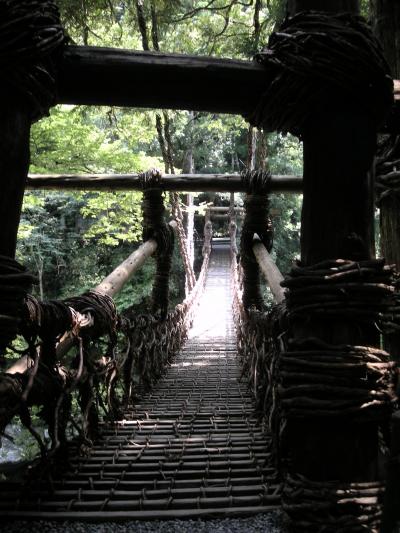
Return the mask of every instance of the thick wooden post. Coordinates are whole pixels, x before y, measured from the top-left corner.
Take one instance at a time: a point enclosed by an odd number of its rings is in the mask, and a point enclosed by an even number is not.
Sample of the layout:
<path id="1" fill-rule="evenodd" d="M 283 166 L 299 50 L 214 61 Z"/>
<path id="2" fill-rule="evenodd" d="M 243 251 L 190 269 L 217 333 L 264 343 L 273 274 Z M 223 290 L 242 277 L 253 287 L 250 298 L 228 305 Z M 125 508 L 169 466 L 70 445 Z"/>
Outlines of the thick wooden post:
<path id="1" fill-rule="evenodd" d="M 374 29 L 377 36 L 380 40 L 382 44 L 385 56 L 390 66 L 394 78 L 400 77 L 400 3 L 389 0 L 372 0 Z M 380 200 L 380 218 L 381 244 L 382 256 L 386 258 L 387 263 L 396 265 L 397 270 L 400 271 L 400 193 L 388 194 Z M 385 336 L 385 347 L 396 361 L 400 361 L 400 333 L 394 333 Z M 392 160 L 398 159 L 398 150 L 393 155 Z"/>
<path id="2" fill-rule="evenodd" d="M 303 134 L 304 148 L 304 169 L 303 184 L 304 196 L 302 213 L 301 254 L 302 263 L 306 266 L 328 259 L 353 259 L 360 260 L 374 257 L 373 218 L 373 198 L 370 175 L 376 144 L 376 127 L 365 109 L 346 102 L 344 97 L 343 101 L 320 110 L 309 122 Z M 288 424 L 287 440 L 291 458 L 290 469 L 314 480 L 336 480 L 347 481 L 375 479 L 376 474 L 378 429 L 376 423 L 355 424 L 345 419 L 323 418 L 316 420 L 305 419 L 300 421 L 290 420 Z M 306 326 L 304 322 L 294 327 L 294 338 L 302 338 L 315 336 L 331 344 L 339 344 L 379 346 L 379 338 L 372 327 L 368 328 L 335 319 L 329 325 L 327 320 L 314 320 Z M 359 3 L 355 0 L 294 0 L 289 4 L 293 14 L 306 9 L 337 12 L 348 11 L 357 12 Z"/>
<path id="3" fill-rule="evenodd" d="M 359 0 L 288 0 L 288 10 L 291 15 L 303 11 L 307 11 L 314 10 L 330 12 L 359 12 Z"/>
<path id="4" fill-rule="evenodd" d="M 29 140 L 31 120 L 29 111 L 22 105 L 16 102 L 11 103 L 3 100 L 0 110 L 0 230 L 1 234 L 0 241 L 0 254 L 13 258 L 15 257 L 17 235 L 25 186 L 29 164 Z"/>

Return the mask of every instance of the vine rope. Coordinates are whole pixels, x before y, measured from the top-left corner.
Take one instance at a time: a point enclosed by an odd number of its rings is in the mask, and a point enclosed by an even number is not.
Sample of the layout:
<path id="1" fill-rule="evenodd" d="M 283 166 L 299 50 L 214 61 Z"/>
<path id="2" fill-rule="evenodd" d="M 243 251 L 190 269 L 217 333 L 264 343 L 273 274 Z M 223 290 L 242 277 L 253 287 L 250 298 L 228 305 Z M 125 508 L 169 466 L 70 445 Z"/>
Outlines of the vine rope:
<path id="1" fill-rule="evenodd" d="M 58 8 L 52 0 L 3 0 L 0 4 L 0 71 L 9 97 L 15 93 L 21 95 L 28 102 L 33 120 L 37 120 L 48 114 L 49 108 L 55 104 L 57 88 L 56 89 L 57 64 L 62 46 L 66 39 L 60 20 Z"/>
<path id="2" fill-rule="evenodd" d="M 162 319 L 167 316 L 169 299 L 169 279 L 172 263 L 172 257 L 174 246 L 174 233 L 172 228 L 165 221 L 164 217 L 165 211 L 160 184 L 162 176 L 159 170 L 154 169 L 140 175 L 142 183 L 143 193 L 142 212 L 143 210 L 143 240 L 155 239 L 157 243 L 156 258 L 156 271 L 152 294 L 152 309 L 153 313 L 159 312 Z"/>
<path id="3" fill-rule="evenodd" d="M 271 35 L 266 49 L 256 55 L 255 60 L 266 66 L 267 86 L 264 94 L 252 114 L 246 117 L 252 125 L 271 131 L 289 132 L 299 137 L 303 132 L 310 115 L 327 105 L 362 104 L 373 117 L 378 125 L 385 119 L 393 104 L 393 84 L 388 66 L 379 43 L 366 22 L 360 17 L 348 13 L 335 15 L 314 11 L 300 13 L 286 19 L 278 31 Z"/>
<path id="4" fill-rule="evenodd" d="M 256 232 L 269 252 L 272 248 L 273 236 L 272 223 L 268 214 L 269 210 L 269 201 L 268 194 L 270 190 L 271 175 L 269 172 L 245 170 L 242 174 L 242 181 L 247 192 L 244 203 L 245 213 L 241 235 L 240 247 L 241 261 L 243 272 L 243 300 L 245 308 L 249 309 L 253 307 L 260 310 L 263 308 L 263 299 L 260 287 L 260 272 L 258 264 L 253 252 L 253 237 Z"/>

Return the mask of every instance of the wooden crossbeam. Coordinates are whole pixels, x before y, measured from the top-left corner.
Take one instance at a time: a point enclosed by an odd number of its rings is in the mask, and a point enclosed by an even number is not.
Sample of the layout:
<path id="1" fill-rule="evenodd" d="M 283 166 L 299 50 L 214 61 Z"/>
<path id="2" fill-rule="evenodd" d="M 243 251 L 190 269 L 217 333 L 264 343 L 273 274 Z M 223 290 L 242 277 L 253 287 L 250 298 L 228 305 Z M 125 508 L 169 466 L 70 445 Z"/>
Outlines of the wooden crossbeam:
<path id="1" fill-rule="evenodd" d="M 245 115 L 252 111 L 264 92 L 269 72 L 266 68 L 256 62 L 209 57 L 137 51 L 102 47 L 68 46 L 65 50 L 60 64 L 58 94 L 58 102 L 68 104 L 101 105 L 136 107 L 182 109 Z M 395 80 L 395 96 L 397 104 L 400 108 L 400 81 Z"/>
<path id="2" fill-rule="evenodd" d="M 227 113 L 245 114 L 252 111 L 254 104 L 265 90 L 265 68 L 254 62 L 196 56 L 137 51 L 98 47 L 68 46 L 65 51 L 60 67 L 58 103 L 182 109 Z"/>
<path id="3" fill-rule="evenodd" d="M 30 174 L 27 181 L 27 187 L 34 189 L 61 189 L 100 190 L 142 190 L 142 184 L 138 174 L 81 174 L 67 174 L 61 175 L 51 174 L 47 175 L 37 174 Z M 161 180 L 160 189 L 167 191 L 189 191 L 198 192 L 202 191 L 225 192 L 246 192 L 240 174 L 180 174 L 178 175 L 164 175 Z M 270 189 L 274 192 L 302 192 L 302 178 L 299 176 L 277 175 L 272 177 Z"/>

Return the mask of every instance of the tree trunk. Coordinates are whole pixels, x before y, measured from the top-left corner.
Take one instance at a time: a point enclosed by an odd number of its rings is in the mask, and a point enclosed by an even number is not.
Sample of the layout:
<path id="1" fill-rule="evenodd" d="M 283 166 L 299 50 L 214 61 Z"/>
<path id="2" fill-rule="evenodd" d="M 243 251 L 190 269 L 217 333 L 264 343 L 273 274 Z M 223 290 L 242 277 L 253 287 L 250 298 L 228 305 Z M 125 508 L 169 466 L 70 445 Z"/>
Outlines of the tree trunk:
<path id="1" fill-rule="evenodd" d="M 149 43 L 147 33 L 147 28 L 143 5 L 143 0 L 136 0 L 136 9 L 139 28 L 141 34 L 142 44 L 143 50 L 149 51 L 147 50 L 151 49 L 149 47 Z"/>

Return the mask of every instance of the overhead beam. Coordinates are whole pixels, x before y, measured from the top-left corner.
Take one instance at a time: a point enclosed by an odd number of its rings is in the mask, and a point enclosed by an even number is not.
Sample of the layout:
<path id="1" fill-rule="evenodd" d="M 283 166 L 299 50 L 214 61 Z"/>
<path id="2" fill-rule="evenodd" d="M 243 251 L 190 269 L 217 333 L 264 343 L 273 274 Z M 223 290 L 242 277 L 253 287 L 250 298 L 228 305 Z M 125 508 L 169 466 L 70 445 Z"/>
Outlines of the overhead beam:
<path id="1" fill-rule="evenodd" d="M 288 0 L 288 10 L 291 15 L 303 11 L 316 10 L 329 12 L 336 13 L 338 12 L 338 0 Z M 340 0 L 340 12 L 348 12 L 359 13 L 359 0 Z"/>
<path id="2" fill-rule="evenodd" d="M 255 61 L 249 61 L 226 59 L 204 56 L 194 56 L 98 47 L 68 46 L 65 50 L 59 66 L 58 103 L 70 104 L 182 109 L 245 115 L 252 112 L 265 91 L 270 71 Z M 356 0 L 348 0 L 348 10 L 354 7 Z M 329 2 L 323 0 L 320 7 L 324 9 L 329 7 Z M 395 90 L 395 97 L 400 108 L 400 94 Z M 332 6 L 337 4 L 332 0 Z"/>
<path id="3" fill-rule="evenodd" d="M 34 189 L 95 190 L 103 191 L 124 190 L 142 190 L 142 182 L 138 174 L 80 174 L 50 174 L 46 175 L 38 174 L 30 174 L 27 181 L 27 187 Z M 202 191 L 225 192 L 245 192 L 245 187 L 239 174 L 181 174 L 177 175 L 165 175 L 161 178 L 160 189 L 167 191 L 187 191 L 198 192 Z M 300 193 L 302 189 L 302 180 L 301 176 L 276 175 L 271 178 L 271 192 L 295 192 Z"/>
<path id="4" fill-rule="evenodd" d="M 265 90 L 265 68 L 255 62 L 197 56 L 170 54 L 98 47 L 69 46 L 65 50 L 60 66 L 58 102 L 68 104 L 103 105 L 158 108 L 185 109 L 224 113 L 244 114 L 250 112 Z"/>

